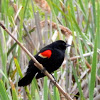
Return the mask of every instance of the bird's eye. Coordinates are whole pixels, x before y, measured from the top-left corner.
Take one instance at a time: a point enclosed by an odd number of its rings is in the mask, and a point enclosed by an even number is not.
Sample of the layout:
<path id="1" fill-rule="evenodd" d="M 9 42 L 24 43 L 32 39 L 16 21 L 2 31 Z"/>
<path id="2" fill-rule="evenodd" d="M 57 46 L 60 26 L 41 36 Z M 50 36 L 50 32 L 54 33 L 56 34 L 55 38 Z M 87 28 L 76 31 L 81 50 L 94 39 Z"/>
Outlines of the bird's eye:
<path id="1" fill-rule="evenodd" d="M 66 48 L 65 44 L 61 44 L 60 46 L 59 44 L 59 49 L 63 49 L 62 50 Z"/>

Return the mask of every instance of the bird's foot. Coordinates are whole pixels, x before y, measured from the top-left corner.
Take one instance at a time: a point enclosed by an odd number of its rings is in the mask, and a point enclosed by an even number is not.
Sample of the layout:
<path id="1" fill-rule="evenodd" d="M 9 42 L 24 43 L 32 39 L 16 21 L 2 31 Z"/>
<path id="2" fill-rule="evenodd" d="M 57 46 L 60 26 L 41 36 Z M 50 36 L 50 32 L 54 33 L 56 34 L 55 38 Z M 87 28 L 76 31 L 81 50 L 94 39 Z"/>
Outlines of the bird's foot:
<path id="1" fill-rule="evenodd" d="M 45 73 L 46 69 L 44 67 L 41 71 L 41 73 Z"/>

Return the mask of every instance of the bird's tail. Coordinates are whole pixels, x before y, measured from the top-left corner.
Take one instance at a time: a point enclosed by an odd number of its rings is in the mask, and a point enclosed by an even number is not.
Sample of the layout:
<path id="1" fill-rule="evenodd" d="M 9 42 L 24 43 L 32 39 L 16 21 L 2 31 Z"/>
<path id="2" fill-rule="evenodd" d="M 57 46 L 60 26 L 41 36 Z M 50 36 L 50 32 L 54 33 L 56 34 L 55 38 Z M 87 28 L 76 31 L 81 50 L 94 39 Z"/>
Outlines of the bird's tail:
<path id="1" fill-rule="evenodd" d="M 32 81 L 32 80 L 35 75 L 36 74 L 32 75 L 31 73 L 27 73 L 18 83 L 18 86 L 24 86 L 29 85 Z"/>

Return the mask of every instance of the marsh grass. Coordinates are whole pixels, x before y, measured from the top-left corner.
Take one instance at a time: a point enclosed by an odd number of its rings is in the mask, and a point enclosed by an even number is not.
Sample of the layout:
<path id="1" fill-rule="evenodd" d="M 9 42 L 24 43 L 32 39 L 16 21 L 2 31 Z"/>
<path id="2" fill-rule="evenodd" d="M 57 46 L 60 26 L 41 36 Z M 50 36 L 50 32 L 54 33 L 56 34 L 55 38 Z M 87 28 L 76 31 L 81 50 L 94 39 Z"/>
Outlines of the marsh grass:
<path id="1" fill-rule="evenodd" d="M 13 3 L 9 0 L 1 0 L 0 5 L 0 19 L 5 25 L 12 33 L 32 54 L 36 54 L 38 50 L 53 41 L 60 39 L 71 41 L 70 38 L 63 34 L 59 25 L 59 24 L 66 27 L 70 29 L 73 37 L 72 44 L 73 46 L 68 54 L 66 50 L 66 57 L 64 62 L 61 68 L 54 73 L 54 75 L 59 83 L 65 91 L 69 93 L 72 98 L 78 100 L 96 100 L 100 95 L 100 77 L 99 79 L 100 73 L 100 42 L 99 44 L 100 38 L 100 1 L 98 0 L 63 0 L 65 1 L 57 0 L 47 0 L 48 5 L 47 13 L 45 13 L 45 7 L 37 6 L 37 4 L 39 5 L 39 2 L 35 2 L 38 0 L 31 1 L 33 0 L 18 0 Z M 22 50 L 4 30 L 0 27 L 0 59 L 1 63 L 0 64 L 0 99 L 3 100 L 59 100 L 66 100 L 65 97 L 60 94 L 58 90 L 50 81 L 47 77 L 38 80 L 34 79 L 30 85 L 24 88 L 22 87 L 18 87 L 18 80 L 23 77 L 24 74 L 28 65 L 28 62 L 30 59 Z M 44 25 L 48 25 L 48 20 L 56 23 L 57 30 L 53 25 L 46 26 Z M 73 60 L 70 59 L 75 56 L 80 56 L 80 58 L 76 58 Z M 84 54 L 90 53 L 92 52 L 94 53 L 87 56 L 84 56 Z M 45 24 L 39 24 L 40 22 L 45 20 Z M 52 37 L 56 37 L 53 40 Z M 17 15 L 16 20 L 14 19 Z M 39 29 L 41 25 L 41 30 Z M 48 10 L 50 6 L 50 10 Z"/>

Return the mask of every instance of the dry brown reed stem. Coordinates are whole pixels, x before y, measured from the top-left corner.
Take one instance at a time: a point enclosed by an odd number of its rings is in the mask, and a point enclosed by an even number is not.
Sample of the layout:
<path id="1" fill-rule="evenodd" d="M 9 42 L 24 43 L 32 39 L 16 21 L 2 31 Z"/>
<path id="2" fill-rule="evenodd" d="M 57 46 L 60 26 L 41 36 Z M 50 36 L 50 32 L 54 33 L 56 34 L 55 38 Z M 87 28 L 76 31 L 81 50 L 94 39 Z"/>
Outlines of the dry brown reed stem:
<path id="1" fill-rule="evenodd" d="M 68 28 L 62 25 L 59 25 L 59 27 L 63 35 L 64 35 L 68 38 L 66 39 L 70 38 L 68 37 L 72 35 L 72 31 Z M 48 26 L 52 25 L 50 26 L 52 26 L 52 29 L 54 29 L 58 30 L 57 24 L 53 22 L 51 23 L 50 20 L 47 20 Z M 45 21 L 41 21 L 40 24 L 42 29 L 45 25 Z M 37 27 L 35 26 L 31 29 L 35 29 Z"/>
<path id="2" fill-rule="evenodd" d="M 88 69 L 89 69 L 88 73 L 90 73 L 91 69 L 91 65 L 85 60 L 85 63 Z M 71 57 L 70 60 L 72 61 L 82 58 L 79 56 L 74 56 L 76 57 Z M 85 57 L 89 56 L 94 53 L 92 51 L 91 53 L 83 54 L 84 58 Z M 99 82 L 100 80 L 100 78 L 97 74 L 96 77 L 98 80 Z"/>
<path id="3" fill-rule="evenodd" d="M 85 60 L 85 63 L 88 69 L 82 77 L 81 80 L 86 77 L 87 73 L 89 74 L 91 72 L 91 68 L 92 68 L 90 64 L 89 64 L 87 60 Z M 68 60 L 73 61 L 81 58 L 81 56 L 75 56 L 73 57 L 72 57 Z M 82 55 L 85 57 L 87 57 L 92 55 L 94 53 L 92 52 L 88 53 Z M 75 94 L 71 97 L 73 98 L 78 92 L 77 88 L 73 93 Z M 97 74 L 96 77 L 97 79 L 100 83 L 100 78 Z M 74 84 L 74 86 L 75 86 L 75 85 Z M 71 91 L 71 93 L 72 93 L 72 92 Z"/>
<path id="4" fill-rule="evenodd" d="M 71 61 L 76 60 L 82 57 L 80 56 L 75 56 L 70 58 Z M 83 53 L 83 57 L 87 57 L 92 55 L 94 53 L 92 52 L 84 54 Z"/>
<path id="5" fill-rule="evenodd" d="M 59 25 L 59 27 L 62 33 L 63 33 L 68 39 L 71 34 L 72 36 L 72 32 L 69 28 L 62 26 L 64 25 Z M 57 24 L 53 22 L 52 23 L 52 28 L 58 30 Z M 40 23 L 41 27 L 44 27 L 45 25 L 45 21 L 41 21 Z M 50 20 L 46 21 L 48 22 L 48 26 L 50 26 L 51 22 L 50 24 Z"/>
<path id="6" fill-rule="evenodd" d="M 43 10 L 49 13 L 51 12 L 50 6 L 48 4 L 46 0 L 34 0 L 39 7 Z"/>
<path id="7" fill-rule="evenodd" d="M 0 22 L 0 26 L 14 39 L 17 43 L 24 51 L 26 53 L 27 53 L 30 58 L 34 61 L 37 68 L 41 70 L 44 70 L 44 74 L 53 82 L 58 89 L 60 93 L 61 93 L 65 96 L 67 100 L 73 100 L 68 93 L 65 92 L 60 85 L 56 82 L 55 81 L 51 74 L 48 73 L 46 69 L 45 71 L 43 66 L 41 65 L 43 64 L 40 64 L 30 52 L 17 40 L 5 26 Z"/>
<path id="8" fill-rule="evenodd" d="M 91 66 L 85 59 L 85 63 L 88 68 L 88 70 L 81 76 L 81 80 L 80 80 L 81 82 L 83 78 L 84 79 L 86 76 L 88 72 L 88 75 L 91 71 Z M 75 95 L 72 96 L 72 98 L 78 93 L 78 89 L 77 88 L 74 92 L 70 92 Z M 97 74 L 96 77 L 97 79 L 100 83 L 100 78 Z M 75 86 L 74 84 L 73 88 Z M 75 60 L 75 59 L 74 58 L 74 60 Z M 83 81 L 84 81 L 84 80 L 83 79 Z M 82 85 L 82 87 L 83 87 L 83 86 Z"/>

